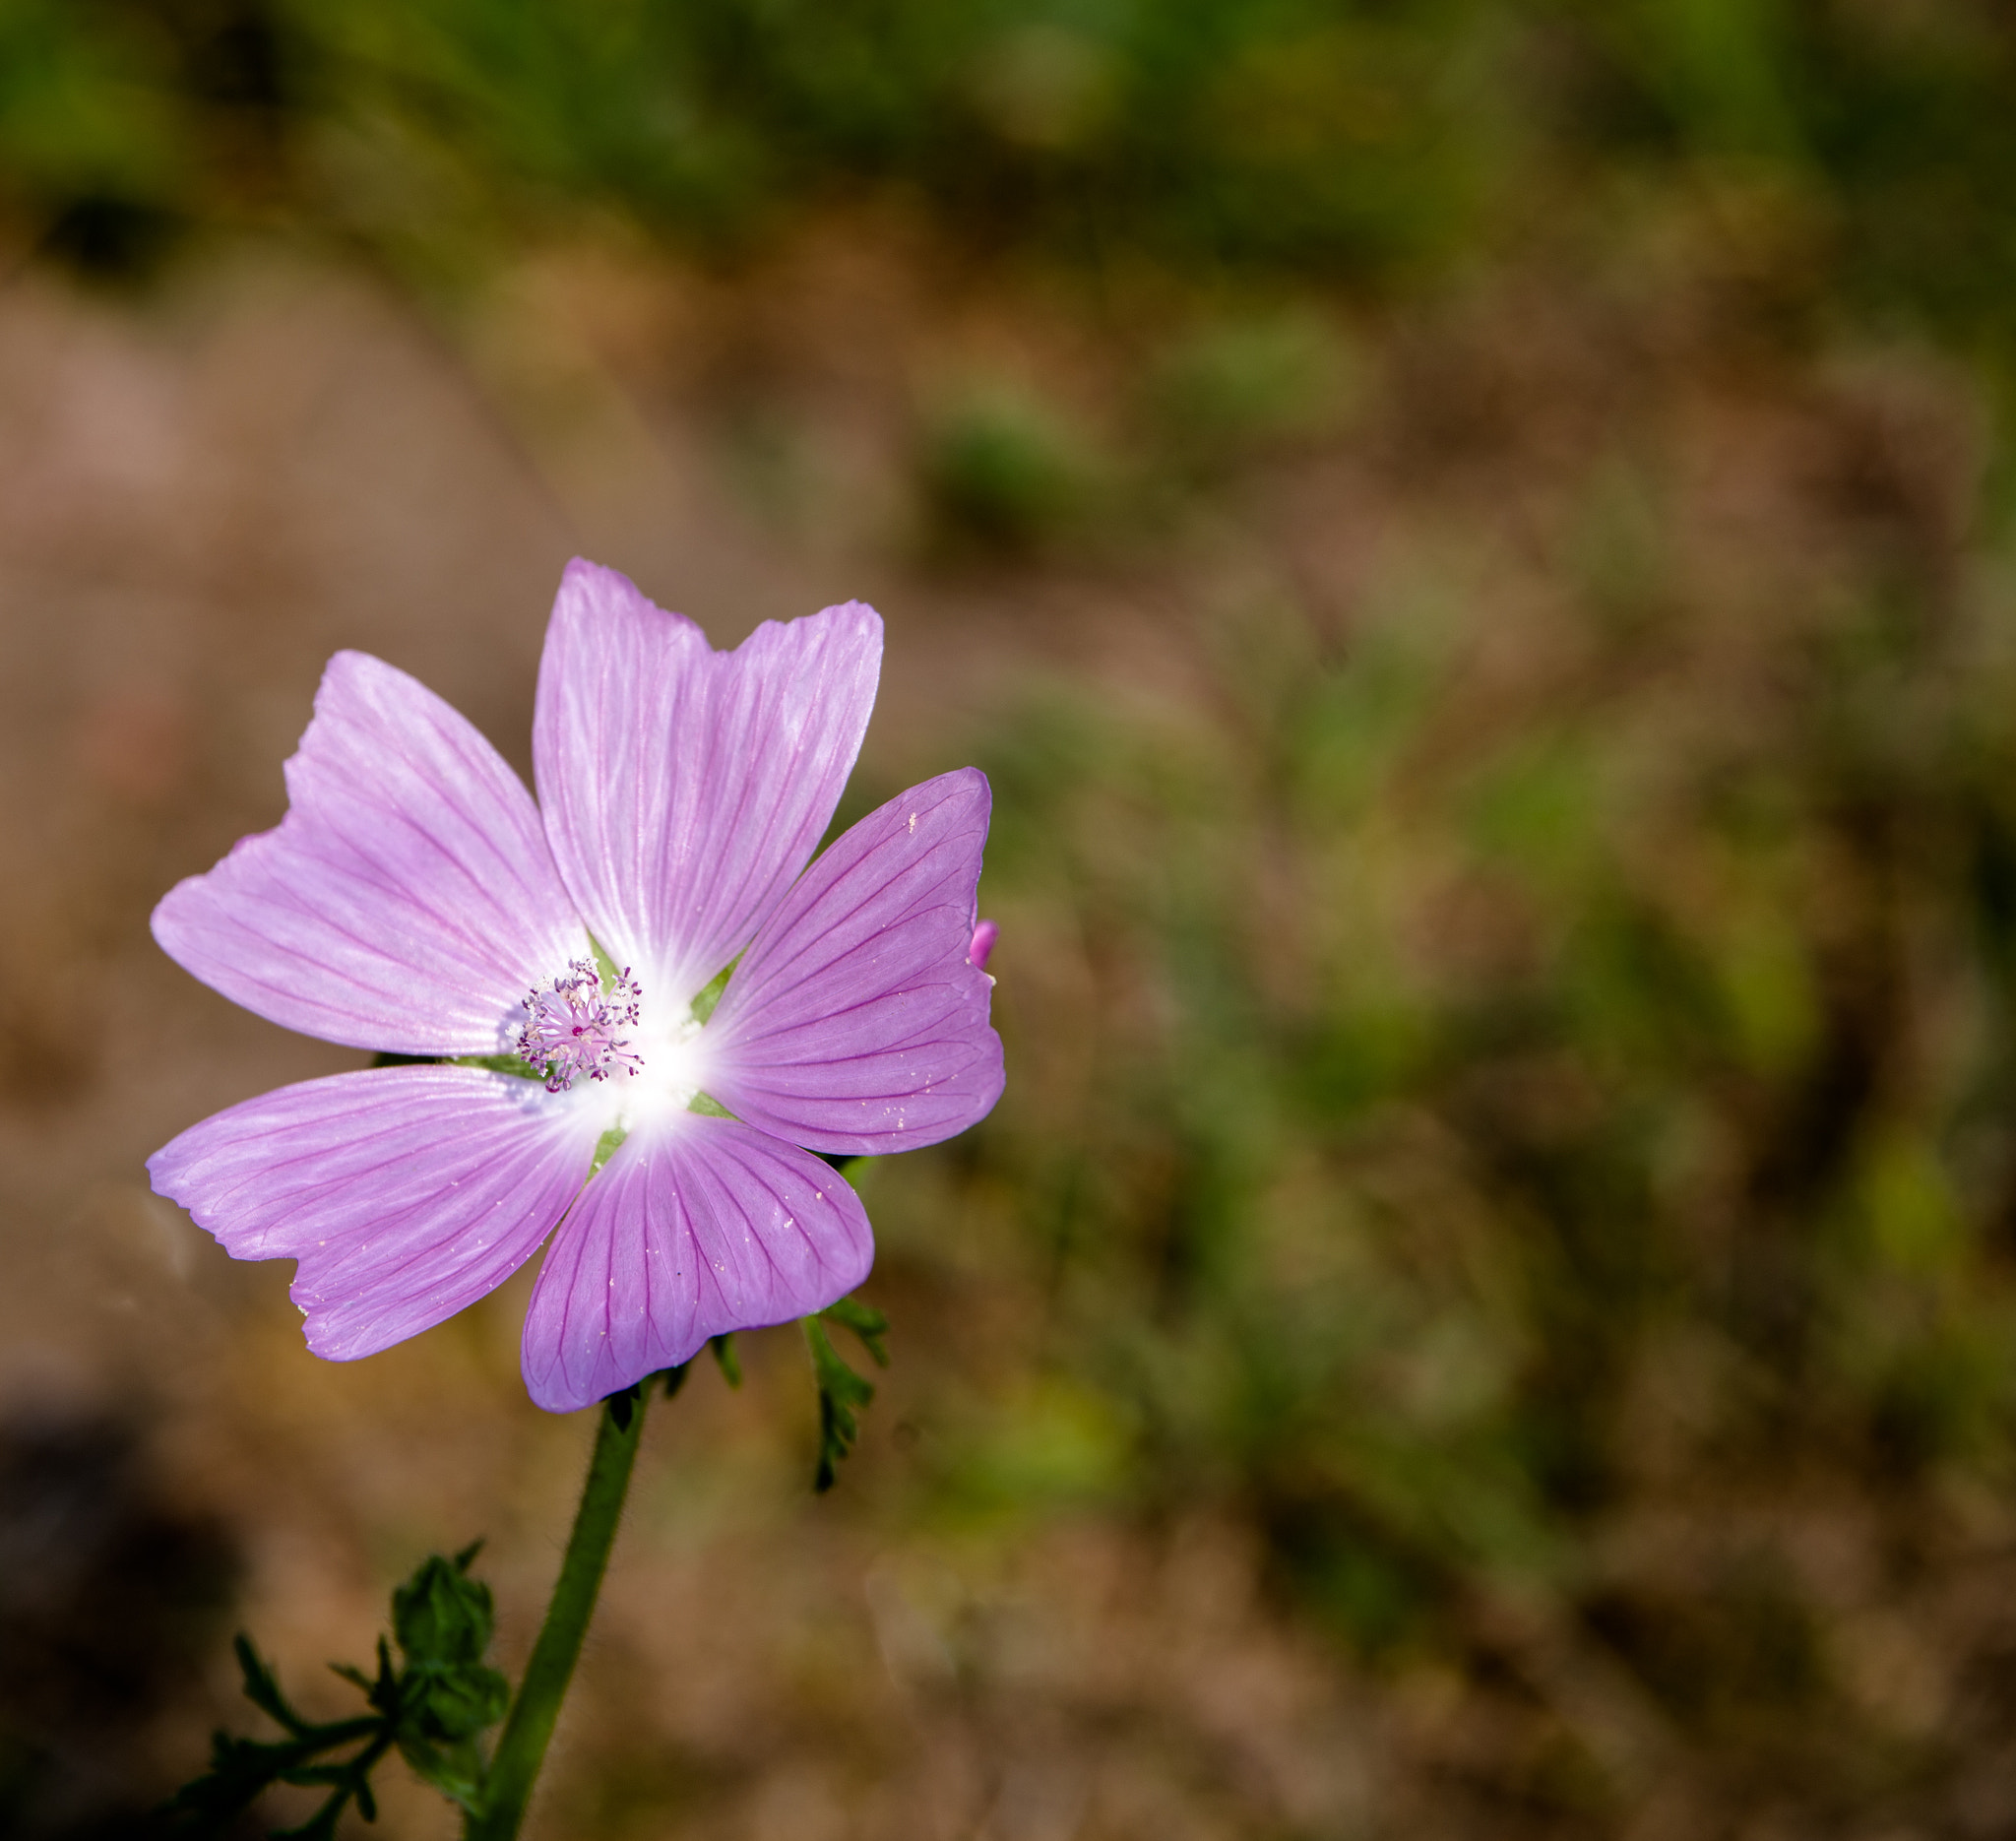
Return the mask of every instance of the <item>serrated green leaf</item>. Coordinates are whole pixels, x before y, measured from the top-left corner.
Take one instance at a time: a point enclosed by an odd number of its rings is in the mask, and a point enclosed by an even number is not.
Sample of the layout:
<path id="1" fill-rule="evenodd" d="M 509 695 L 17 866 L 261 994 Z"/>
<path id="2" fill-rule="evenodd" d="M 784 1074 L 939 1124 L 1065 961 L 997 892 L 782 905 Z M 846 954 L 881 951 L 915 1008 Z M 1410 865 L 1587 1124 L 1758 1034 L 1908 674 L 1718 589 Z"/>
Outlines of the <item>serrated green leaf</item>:
<path id="1" fill-rule="evenodd" d="M 233 1647 L 242 1675 L 241 1690 L 246 1698 L 293 1735 L 299 1736 L 308 1730 L 307 1724 L 285 1699 L 275 1677 L 247 1636 L 241 1632 L 233 1638 Z"/>
<path id="2" fill-rule="evenodd" d="M 302 1717 L 287 1701 L 272 1669 L 242 1634 L 234 1642 L 246 1697 L 289 1734 L 273 1743 L 215 1735 L 210 1769 L 161 1807 L 162 1832 L 178 1841 L 214 1841 L 233 1831 L 264 1792 L 279 1783 L 329 1792 L 320 1806 L 299 1825 L 276 1833 L 275 1841 L 334 1841 L 343 1814 L 352 1804 L 367 1821 L 378 1813 L 370 1772 L 396 1746 L 423 1779 L 465 1807 L 473 1809 L 485 1768 L 477 1737 L 504 1717 L 510 1698 L 509 1682 L 483 1660 L 495 1622 L 490 1588 L 468 1575 L 480 1541 L 448 1557 L 431 1555 L 393 1595 L 393 1622 L 405 1667 L 396 1669 L 388 1639 L 378 1638 L 376 1678 L 350 1665 L 332 1664 L 334 1672 L 364 1691 L 373 1713 L 322 1724 Z"/>
<path id="3" fill-rule="evenodd" d="M 838 1463 L 852 1449 L 859 1433 L 855 1410 L 872 1402 L 874 1386 L 849 1366 L 835 1351 L 818 1315 L 801 1320 L 819 1388 L 820 1441 L 815 1474 L 815 1492 L 824 1493 L 836 1481 Z"/>
<path id="4" fill-rule="evenodd" d="M 889 1360 L 883 1340 L 889 1329 L 887 1314 L 849 1296 L 826 1307 L 818 1315 L 847 1327 L 858 1338 L 878 1366 L 888 1367 Z"/>

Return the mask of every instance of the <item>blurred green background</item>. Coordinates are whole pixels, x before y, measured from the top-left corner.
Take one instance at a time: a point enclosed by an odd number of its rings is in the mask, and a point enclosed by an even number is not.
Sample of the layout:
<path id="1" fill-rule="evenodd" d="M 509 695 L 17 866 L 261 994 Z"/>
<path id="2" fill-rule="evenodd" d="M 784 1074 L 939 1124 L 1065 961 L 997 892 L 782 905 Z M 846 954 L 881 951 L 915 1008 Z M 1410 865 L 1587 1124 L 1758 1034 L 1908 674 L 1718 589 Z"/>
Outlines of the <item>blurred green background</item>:
<path id="1" fill-rule="evenodd" d="M 2007 1836 L 2016 1826 L 2016 606 L 2005 468 L 2016 325 L 2016 20 L 1986 0 L 0 0 L 0 245 L 47 312 L 155 326 L 251 270 L 345 278 L 421 328 L 562 503 L 567 533 L 717 631 L 734 627 L 640 539 L 665 451 L 829 601 L 866 584 L 893 617 L 893 690 L 844 817 L 959 759 L 986 768 L 998 799 L 986 878 L 1010 1092 L 969 1138 L 865 1174 L 897 1361 L 838 1501 L 799 1509 L 805 1404 L 788 1341 L 678 1456 L 715 1508 L 667 1541 L 708 1578 L 758 1550 L 867 1604 L 825 1665 L 745 1605 L 696 1655 L 609 1651 L 546 1833 L 834 1837 Z M 272 812 L 278 714 L 243 758 L 134 797 L 170 841 L 84 934 L 110 964 L 159 889 Z M 8 1700 L 24 1833 L 116 1833 L 81 1791 L 21 1664 Z M 706 1677 L 738 1640 L 782 1657 L 753 1729 L 637 1724 L 662 1673 Z M 163 1463 L 194 1552 L 257 1509 Z M 434 1533 L 358 1510 L 357 1550 L 389 1580 Z M 32 991 L 5 1009 L 16 1062 L 51 1059 Z M 300 1359 L 278 1321 L 233 1413 Z M 528 678 L 487 707 L 500 745 L 519 750 Z M 245 698 L 260 664 L 210 681 L 198 711 Z M 216 1645 L 230 1588 L 190 1587 Z M 164 1738 L 120 1782 L 167 1781 Z M 226 1703 L 206 1660 L 174 1691 Z M 45 617 L 17 574 L 7 620 Z M 454 1513 L 499 1523 L 474 1485 Z"/>
<path id="2" fill-rule="evenodd" d="M 1189 286 L 1247 272 L 1396 296 L 1539 237 L 1606 236 L 1648 189 L 1712 173 L 1765 191 L 1812 241 L 1811 306 L 1924 324 L 1974 349 L 1996 348 L 2016 261 L 2005 205 L 2016 141 L 2008 116 L 2011 46 L 1997 8 L 1959 0 L 1189 0 L 1184 4 L 755 0 L 540 5 L 528 0 L 9 0 L 1 26 L 0 142 L 11 208 L 42 248 L 94 271 L 131 271 L 197 237 L 282 221 L 351 238 L 430 278 L 593 210 L 686 249 L 746 250 L 804 215 L 869 196 L 895 197 L 967 246 L 1096 266 L 1163 265 Z"/>

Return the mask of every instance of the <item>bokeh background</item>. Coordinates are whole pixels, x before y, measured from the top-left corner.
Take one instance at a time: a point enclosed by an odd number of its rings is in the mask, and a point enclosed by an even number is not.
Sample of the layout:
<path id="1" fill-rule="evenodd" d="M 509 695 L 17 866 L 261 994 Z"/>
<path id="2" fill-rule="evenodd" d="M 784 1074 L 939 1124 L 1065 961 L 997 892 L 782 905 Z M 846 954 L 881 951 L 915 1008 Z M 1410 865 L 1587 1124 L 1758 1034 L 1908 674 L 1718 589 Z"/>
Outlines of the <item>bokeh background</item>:
<path id="1" fill-rule="evenodd" d="M 2016 570 L 2008 459 L 2016 386 L 2016 22 L 1991 0 L 0 0 L 0 1831 L 26 1837 L 126 1837 L 223 1722 L 245 1731 L 226 1640 L 247 1625 L 307 1704 L 346 1704 L 323 1662 L 366 1655 L 396 1578 L 480 1533 L 514 1667 L 544 1604 L 590 1431 L 525 1401 L 515 1350 L 528 1280 L 412 1345 L 347 1368 L 304 1355 L 283 1266 L 236 1266 L 144 1183 L 144 1155 L 197 1116 L 273 1085 L 363 1063 L 231 1009 L 151 947 L 151 903 L 284 809 L 281 775 L 329 652 L 359 646 L 417 673 L 524 766 L 542 618 L 568 554 L 612 563 L 722 642 L 853 595 L 888 616 L 885 691 L 844 816 L 969 760 L 997 792 L 987 879 L 1009 1095 L 962 1141 L 854 1172 L 876 1221 L 895 1360 L 837 1491 L 812 1497 L 813 1388 L 793 1331 L 743 1337 L 744 1388 L 705 1371 L 653 1420 L 631 1515 L 534 1826 L 551 1841 L 1456 1841 L 1457 1837 L 1897 1841 L 2016 1835 Z M 388 1770 L 384 1834 L 448 1837 L 453 1812 Z"/>

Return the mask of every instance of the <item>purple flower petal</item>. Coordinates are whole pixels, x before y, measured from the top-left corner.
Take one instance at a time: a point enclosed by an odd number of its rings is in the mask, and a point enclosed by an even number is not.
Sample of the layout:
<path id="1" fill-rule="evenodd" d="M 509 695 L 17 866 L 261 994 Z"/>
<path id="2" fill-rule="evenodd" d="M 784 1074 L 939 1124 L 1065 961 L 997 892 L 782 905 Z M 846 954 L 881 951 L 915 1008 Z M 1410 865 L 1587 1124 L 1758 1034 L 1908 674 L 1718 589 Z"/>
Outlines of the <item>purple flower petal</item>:
<path id="1" fill-rule="evenodd" d="M 765 623 L 732 653 L 714 652 L 695 623 L 656 607 L 624 576 L 579 560 L 570 564 L 556 601 L 539 676 L 534 741 L 537 788 L 554 856 L 589 926 L 619 963 L 636 968 L 648 1003 L 683 1003 L 730 962 L 807 861 L 829 822 L 860 745 L 875 694 L 881 652 L 881 621 L 871 608 L 852 603 L 784 625 Z"/>
<path id="2" fill-rule="evenodd" d="M 575 1411 L 653 1372 L 688 1361 L 711 1336 L 791 1320 L 832 1303 L 858 1286 L 872 1261 L 872 1236 L 862 1207 L 844 1177 L 808 1154 L 731 1120 L 687 1112 L 668 1127 L 632 1134 L 592 1181 L 556 1237 L 538 1278 L 524 1329 L 524 1373 L 533 1401 L 551 1412 Z"/>
<path id="3" fill-rule="evenodd" d="M 177 884 L 154 911 L 154 936 L 168 954 L 211 987 L 272 1021 L 344 1045 L 417 1054 L 490 1053 L 508 1047 L 526 990 L 587 952 L 587 941 L 548 852 L 539 817 L 527 791 L 489 742 L 463 717 L 409 675 L 367 655 L 346 651 L 332 659 L 316 699 L 315 715 L 285 772 L 291 807 L 278 829 L 241 840 L 213 870 Z"/>
<path id="4" fill-rule="evenodd" d="M 938 1141 L 968 1127 L 991 1110 L 1003 1087 L 1002 1044 L 987 1021 L 992 981 L 969 960 L 976 930 L 976 892 L 990 809 L 988 782 L 977 770 L 964 769 L 929 781 L 893 800 L 842 835 L 790 890 L 738 965 L 707 1029 L 711 1095 L 741 1120 L 818 1151 L 868 1154 L 893 1152 Z"/>
<path id="5" fill-rule="evenodd" d="M 155 1190 L 180 1203 L 238 1259 L 292 1257 L 300 1263 L 289 1295 L 304 1311 L 309 1349 L 326 1359 L 348 1360 L 375 1353 L 438 1323 L 495 1288 L 535 1251 L 579 1190 L 590 1169 L 600 1125 L 593 1111 L 547 1095 L 537 1083 L 469 1067 L 417 1066 L 356 1072 L 289 1086 L 220 1112 L 185 1131 L 148 1161 Z"/>

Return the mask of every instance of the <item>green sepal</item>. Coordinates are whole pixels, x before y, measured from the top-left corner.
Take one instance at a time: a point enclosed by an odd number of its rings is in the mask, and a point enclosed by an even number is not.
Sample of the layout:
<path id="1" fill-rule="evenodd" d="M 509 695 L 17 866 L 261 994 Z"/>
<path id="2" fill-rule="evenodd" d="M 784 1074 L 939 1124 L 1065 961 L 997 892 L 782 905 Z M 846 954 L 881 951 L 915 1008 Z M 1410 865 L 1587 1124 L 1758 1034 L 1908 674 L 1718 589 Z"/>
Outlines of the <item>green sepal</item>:
<path id="1" fill-rule="evenodd" d="M 721 972 L 692 999 L 691 1012 L 696 1022 L 705 1024 L 717 1007 L 739 959 L 740 955 Z"/>
<path id="2" fill-rule="evenodd" d="M 545 1070 L 534 1066 L 521 1055 L 510 1053 L 454 1057 L 450 1064 L 497 1072 L 509 1076 L 531 1080 L 544 1080 Z"/>
<path id="3" fill-rule="evenodd" d="M 532 1080 L 544 1080 L 544 1070 L 534 1066 L 518 1054 L 508 1053 L 445 1056 L 410 1055 L 389 1051 L 374 1052 L 371 1064 L 373 1069 L 405 1066 L 441 1065 L 474 1068 Z"/>
<path id="4" fill-rule="evenodd" d="M 735 1351 L 733 1333 L 715 1335 L 710 1340 L 710 1349 L 724 1380 L 731 1389 L 739 1389 L 742 1383 L 742 1371 Z"/>
<path id="5" fill-rule="evenodd" d="M 628 1135 L 627 1127 L 613 1126 L 601 1134 L 597 1145 L 590 1172 L 591 1176 L 598 1173 L 604 1166 L 614 1151 Z"/>
<path id="6" fill-rule="evenodd" d="M 598 939 L 590 934 L 590 941 L 593 959 L 597 967 L 601 984 L 606 987 L 617 983 L 624 973 L 624 969 L 620 967 Z"/>
<path id="7" fill-rule="evenodd" d="M 602 1403 L 606 1408 L 618 1431 L 627 1432 L 642 1396 L 641 1383 L 634 1383 L 605 1397 Z"/>

